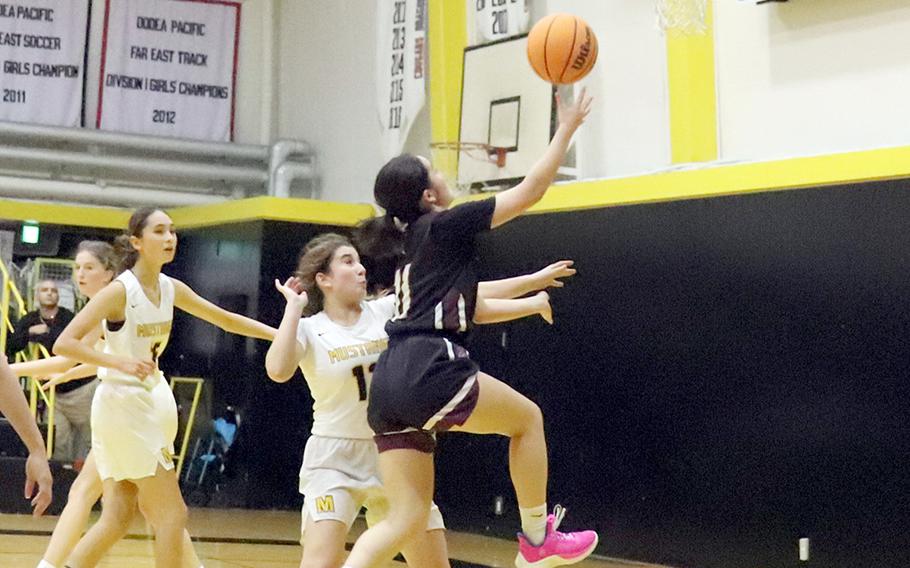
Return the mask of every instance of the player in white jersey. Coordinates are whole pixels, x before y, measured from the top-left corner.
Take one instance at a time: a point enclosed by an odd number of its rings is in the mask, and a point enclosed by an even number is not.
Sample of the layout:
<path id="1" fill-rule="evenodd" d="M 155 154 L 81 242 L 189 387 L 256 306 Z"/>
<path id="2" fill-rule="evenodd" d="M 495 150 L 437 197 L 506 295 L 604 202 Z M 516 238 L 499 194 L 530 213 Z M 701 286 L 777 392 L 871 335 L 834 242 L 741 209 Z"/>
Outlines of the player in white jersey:
<path id="1" fill-rule="evenodd" d="M 94 454 L 90 452 L 70 489 L 65 507 L 55 527 L 47 548 L 37 568 L 53 568 L 62 567 L 82 535 L 94 505 L 102 495 L 102 481 L 95 463 Z M 119 271 L 113 248 L 110 244 L 100 241 L 83 241 L 78 245 L 74 268 L 74 278 L 81 294 L 90 299 L 111 282 Z M 42 388 L 47 390 L 50 386 L 97 374 L 97 368 L 90 365 L 77 365 L 68 359 L 57 356 L 52 358 L 14 364 L 11 369 L 19 376 L 53 376 Z M 183 568 L 199 568 L 201 563 L 195 552 L 188 533 L 184 531 Z M 119 540 L 125 533 L 129 525 L 130 518 L 114 519 L 109 517 L 106 521 L 110 521 L 109 532 L 113 540 Z M 94 345 L 96 349 L 104 350 L 104 342 L 100 340 Z M 133 515 L 130 509 L 118 508 L 125 514 Z M 96 336 L 100 337 L 101 331 L 100 325 Z"/>
<path id="2" fill-rule="evenodd" d="M 130 220 L 128 232 L 116 242 L 125 254 L 122 266 L 127 270 L 94 297 L 64 330 L 54 347 L 55 353 L 76 361 L 97 366 L 102 383 L 96 392 L 92 408 L 93 450 L 97 467 L 103 481 L 104 508 L 101 519 L 77 545 L 68 565 L 74 568 L 87 568 L 95 565 L 111 545 L 110 519 L 124 518 L 123 510 L 133 508 L 137 500 L 155 533 L 156 566 L 180 566 L 187 512 L 179 488 L 172 459 L 173 443 L 177 428 L 176 403 L 156 363 L 169 338 L 174 305 L 229 332 L 271 340 L 275 330 L 258 322 L 223 310 L 201 298 L 183 283 L 161 274 L 161 266 L 173 260 L 178 239 L 171 218 L 162 209 L 146 208 L 135 212 Z M 83 342 L 100 324 L 105 330 L 105 348 L 102 354 Z"/>
<path id="3" fill-rule="evenodd" d="M 305 249 L 295 278 L 275 285 L 288 301 L 284 318 L 265 360 L 269 376 L 280 383 L 290 379 L 299 364 L 314 399 L 312 434 L 307 443 L 300 474 L 300 490 L 305 497 L 302 515 L 302 534 L 305 540 L 301 568 L 337 568 L 342 562 L 345 537 L 362 506 L 367 507 L 367 524 L 373 524 L 385 516 L 387 505 L 378 474 L 376 446 L 367 419 L 367 394 L 373 367 L 387 344 L 385 325 L 394 313 L 394 296 L 366 301 L 366 273 L 352 244 L 342 235 L 328 234 L 313 239 Z M 433 504 L 425 533 L 402 548 L 409 565 L 415 568 L 449 567 L 442 516 Z M 512 297 L 560 283 L 556 279 L 574 274 L 570 261 L 552 265 L 532 276 L 484 284 L 480 287 L 503 297 Z M 482 297 L 479 317 L 497 321 L 538 313 L 550 319 L 548 296 L 542 293 L 528 299 L 499 301 Z"/>

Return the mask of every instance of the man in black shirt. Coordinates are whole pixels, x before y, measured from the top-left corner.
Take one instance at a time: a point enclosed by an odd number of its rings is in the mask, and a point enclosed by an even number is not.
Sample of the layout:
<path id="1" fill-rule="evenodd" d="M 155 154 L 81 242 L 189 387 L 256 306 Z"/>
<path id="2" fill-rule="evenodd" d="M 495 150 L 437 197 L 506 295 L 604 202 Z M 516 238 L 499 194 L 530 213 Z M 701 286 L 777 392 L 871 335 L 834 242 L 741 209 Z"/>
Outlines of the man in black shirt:
<path id="1" fill-rule="evenodd" d="M 39 309 L 28 313 L 19 320 L 12 335 L 8 337 L 7 348 L 7 354 L 11 356 L 27 347 L 28 343 L 32 342 L 42 344 L 50 354 L 55 341 L 65 327 L 75 317 L 72 312 L 58 305 L 59 299 L 59 293 L 56 282 L 52 280 L 44 280 L 37 286 L 36 293 Z"/>

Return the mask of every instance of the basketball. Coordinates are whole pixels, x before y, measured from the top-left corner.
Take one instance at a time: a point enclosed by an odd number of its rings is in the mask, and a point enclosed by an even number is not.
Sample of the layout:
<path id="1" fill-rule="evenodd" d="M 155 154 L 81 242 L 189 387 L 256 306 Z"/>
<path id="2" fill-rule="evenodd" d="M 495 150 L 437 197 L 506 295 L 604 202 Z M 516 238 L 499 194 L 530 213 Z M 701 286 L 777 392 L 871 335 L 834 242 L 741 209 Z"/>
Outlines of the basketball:
<path id="1" fill-rule="evenodd" d="M 562 13 L 556 13 L 543 18 L 534 25 L 528 37 L 527 51 L 530 64 L 536 73 L 544 80 L 556 84 L 570 84 L 576 82 L 586 76 L 594 66 L 598 53 L 598 43 L 596 37 L 588 24 L 578 16 Z"/>

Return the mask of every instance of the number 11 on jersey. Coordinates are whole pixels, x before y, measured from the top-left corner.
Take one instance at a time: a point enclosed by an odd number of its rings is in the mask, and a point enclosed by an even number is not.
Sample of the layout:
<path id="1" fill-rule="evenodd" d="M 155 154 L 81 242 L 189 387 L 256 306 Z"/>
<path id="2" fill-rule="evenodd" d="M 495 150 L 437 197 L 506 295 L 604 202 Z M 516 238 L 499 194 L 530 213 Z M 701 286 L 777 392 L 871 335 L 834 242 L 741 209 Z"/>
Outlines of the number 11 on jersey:
<path id="1" fill-rule="evenodd" d="M 364 402 L 367 398 L 367 380 L 372 378 L 372 374 L 375 369 L 376 363 L 372 364 L 365 370 L 363 365 L 358 366 L 353 368 L 352 372 L 357 382 L 359 394 L 359 400 Z"/>

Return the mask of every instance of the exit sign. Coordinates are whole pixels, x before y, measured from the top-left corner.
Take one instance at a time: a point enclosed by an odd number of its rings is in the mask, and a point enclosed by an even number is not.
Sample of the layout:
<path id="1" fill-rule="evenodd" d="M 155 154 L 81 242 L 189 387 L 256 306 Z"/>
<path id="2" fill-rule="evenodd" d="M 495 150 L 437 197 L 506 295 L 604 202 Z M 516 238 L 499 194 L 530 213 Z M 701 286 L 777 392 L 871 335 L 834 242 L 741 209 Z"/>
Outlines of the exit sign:
<path id="1" fill-rule="evenodd" d="M 27 244 L 37 244 L 40 239 L 40 228 L 36 222 L 27 222 L 22 226 L 21 237 L 21 242 Z"/>

